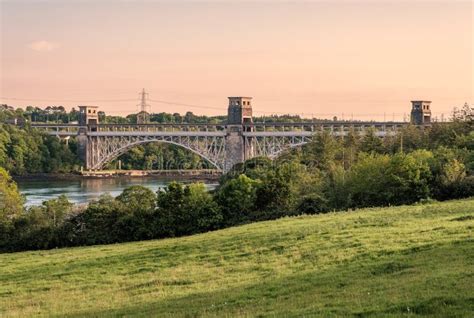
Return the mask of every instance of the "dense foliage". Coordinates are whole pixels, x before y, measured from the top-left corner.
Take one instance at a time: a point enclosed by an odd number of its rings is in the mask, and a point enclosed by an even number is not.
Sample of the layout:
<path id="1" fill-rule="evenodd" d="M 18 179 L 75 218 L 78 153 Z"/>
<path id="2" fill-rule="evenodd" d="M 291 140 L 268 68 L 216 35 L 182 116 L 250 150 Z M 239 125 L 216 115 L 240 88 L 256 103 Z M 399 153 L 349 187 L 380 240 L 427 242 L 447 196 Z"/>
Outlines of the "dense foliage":
<path id="1" fill-rule="evenodd" d="M 20 214 L 22 210 L 23 200 L 19 193 L 16 185 L 8 174 L 4 169 L 0 167 L 0 221 L 3 220 L 10 219 Z"/>
<path id="2" fill-rule="evenodd" d="M 79 161 L 76 154 L 76 143 L 74 139 L 71 139 L 68 144 L 53 136 L 46 135 L 28 127 L 20 128 L 12 125 L 0 124 L 0 167 L 3 167 L 13 175 L 20 175 L 37 173 L 66 172 L 72 171 L 79 168 Z"/>

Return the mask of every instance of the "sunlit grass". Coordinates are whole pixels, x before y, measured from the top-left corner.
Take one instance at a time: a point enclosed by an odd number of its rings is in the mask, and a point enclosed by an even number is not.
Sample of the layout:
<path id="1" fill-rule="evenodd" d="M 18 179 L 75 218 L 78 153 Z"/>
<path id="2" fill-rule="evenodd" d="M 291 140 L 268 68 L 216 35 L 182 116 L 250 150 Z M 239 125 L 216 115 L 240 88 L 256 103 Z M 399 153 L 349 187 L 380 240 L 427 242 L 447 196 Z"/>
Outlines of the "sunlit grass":
<path id="1" fill-rule="evenodd" d="M 286 218 L 275 221 L 257 223 L 189 237 L 112 245 L 7 254 L 0 255 L 0 316 L 121 316 L 126 315 L 161 316 L 375 316 L 426 315 L 444 317 L 474 317 L 474 247 L 472 236 L 474 225 L 474 199 L 425 205 L 363 210 L 323 215 Z"/>

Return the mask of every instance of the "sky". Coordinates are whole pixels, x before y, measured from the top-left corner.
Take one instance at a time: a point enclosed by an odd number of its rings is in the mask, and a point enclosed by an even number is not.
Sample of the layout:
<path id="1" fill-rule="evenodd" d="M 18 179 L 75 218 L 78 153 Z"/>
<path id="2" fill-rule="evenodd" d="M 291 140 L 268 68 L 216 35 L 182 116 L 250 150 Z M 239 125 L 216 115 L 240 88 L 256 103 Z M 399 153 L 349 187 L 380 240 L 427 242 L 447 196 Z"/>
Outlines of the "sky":
<path id="1" fill-rule="evenodd" d="M 97 105 L 109 114 L 125 115 L 137 111 L 139 93 L 144 87 L 149 94 L 151 112 L 192 112 L 207 115 L 226 114 L 227 96 L 252 96 L 255 115 L 289 113 L 320 117 L 344 116 L 359 119 L 401 119 L 410 113 L 410 100 L 431 100 L 435 116 L 449 112 L 453 107 L 474 102 L 474 51 L 474 4 L 470 1 L 389 0 L 369 1 L 346 0 L 308 1 L 170 1 L 133 0 L 125 1 L 95 0 L 42 1 L 23 0 L 0 0 L 0 102 L 20 107 L 62 105 L 68 108 L 85 104 Z"/>

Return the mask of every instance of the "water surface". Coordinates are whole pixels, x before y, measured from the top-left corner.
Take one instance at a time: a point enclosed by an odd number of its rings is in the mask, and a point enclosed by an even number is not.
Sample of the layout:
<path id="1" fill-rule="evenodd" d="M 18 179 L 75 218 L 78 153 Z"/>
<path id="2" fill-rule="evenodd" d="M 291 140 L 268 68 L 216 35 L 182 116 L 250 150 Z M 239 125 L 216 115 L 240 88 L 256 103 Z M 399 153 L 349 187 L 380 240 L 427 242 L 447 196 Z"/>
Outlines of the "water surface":
<path id="1" fill-rule="evenodd" d="M 164 187 L 174 180 L 159 178 L 112 178 L 108 179 L 90 179 L 68 180 L 18 180 L 17 183 L 21 193 L 26 197 L 26 206 L 37 205 L 41 205 L 43 201 L 55 198 L 64 193 L 71 202 L 82 204 L 98 198 L 101 194 L 108 193 L 113 196 L 117 196 L 127 187 L 134 185 L 140 185 L 145 186 L 154 191 Z M 210 190 L 215 187 L 216 183 L 208 183 L 207 186 Z"/>

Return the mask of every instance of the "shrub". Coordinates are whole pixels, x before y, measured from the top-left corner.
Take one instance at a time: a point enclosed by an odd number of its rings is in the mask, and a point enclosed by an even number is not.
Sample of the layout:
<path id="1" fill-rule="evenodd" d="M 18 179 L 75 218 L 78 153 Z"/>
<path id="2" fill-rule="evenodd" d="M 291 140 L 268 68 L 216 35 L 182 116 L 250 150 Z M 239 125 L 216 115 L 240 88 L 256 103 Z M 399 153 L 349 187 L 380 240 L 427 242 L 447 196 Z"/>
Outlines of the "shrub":
<path id="1" fill-rule="evenodd" d="M 252 214 L 255 209 L 255 204 L 257 196 L 257 190 L 262 183 L 258 180 L 254 180 L 248 177 L 244 173 L 235 178 L 224 183 L 215 193 L 216 201 L 219 205 L 221 207 L 225 225 L 233 225 L 248 221 L 252 218 Z"/>
<path id="2" fill-rule="evenodd" d="M 327 212 L 329 210 L 328 205 L 328 200 L 317 194 L 311 194 L 313 195 L 308 195 L 301 198 L 299 203 L 297 207 L 297 211 L 301 213 L 310 214 L 315 214 Z"/>
<path id="3" fill-rule="evenodd" d="M 184 186 L 179 183 L 174 182 L 169 184 L 166 188 L 158 192 L 157 203 L 157 211 L 156 220 L 160 235 L 164 237 L 171 236 L 179 236 L 202 232 L 219 228 L 222 223 L 222 215 L 219 207 L 205 187 L 202 183 L 193 184 Z"/>

